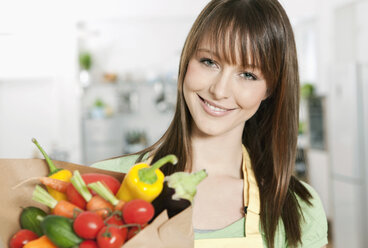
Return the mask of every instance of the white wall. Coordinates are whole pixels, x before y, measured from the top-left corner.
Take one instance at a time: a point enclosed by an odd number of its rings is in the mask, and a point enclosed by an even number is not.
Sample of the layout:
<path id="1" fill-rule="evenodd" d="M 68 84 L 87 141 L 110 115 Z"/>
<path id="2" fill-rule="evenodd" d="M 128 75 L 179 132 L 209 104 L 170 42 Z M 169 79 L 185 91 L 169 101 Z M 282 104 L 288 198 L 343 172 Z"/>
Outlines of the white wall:
<path id="1" fill-rule="evenodd" d="M 141 77 L 141 80 L 147 77 L 153 77 L 159 74 L 174 74 L 176 77 L 182 47 L 193 21 L 193 17 L 182 17 L 141 17 L 121 18 L 102 20 L 87 20 L 83 22 L 91 36 L 81 39 L 80 49 L 91 51 L 94 63 L 92 67 L 92 72 L 97 82 L 101 82 L 103 73 L 106 72 L 116 73 L 122 75 L 129 73 L 136 77 Z"/>
<path id="2" fill-rule="evenodd" d="M 79 132 L 78 117 L 79 113 L 78 102 L 78 85 L 76 81 L 76 43 L 74 26 L 69 21 L 62 24 L 55 22 L 53 27 L 47 26 L 54 22 L 52 18 L 45 26 L 38 25 L 30 20 L 26 23 L 31 26 L 27 29 L 25 24 L 24 30 L 17 30 L 10 28 L 5 35 L 0 35 L 0 104 L 0 127 L 0 157 L 26 158 L 33 156 L 35 146 L 30 141 L 32 137 L 38 138 L 40 143 L 50 152 L 52 144 L 59 144 L 60 148 L 69 152 L 71 161 L 79 161 Z"/>

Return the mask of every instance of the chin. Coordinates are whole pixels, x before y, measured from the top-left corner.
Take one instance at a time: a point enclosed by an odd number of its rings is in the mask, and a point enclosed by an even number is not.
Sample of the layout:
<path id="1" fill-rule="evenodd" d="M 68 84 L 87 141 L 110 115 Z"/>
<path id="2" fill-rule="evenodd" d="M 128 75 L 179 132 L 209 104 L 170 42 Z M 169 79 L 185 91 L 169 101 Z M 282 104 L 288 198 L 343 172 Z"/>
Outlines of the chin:
<path id="1" fill-rule="evenodd" d="M 211 137 L 215 136 L 219 136 L 227 132 L 229 130 L 225 130 L 221 128 L 214 126 L 196 125 L 195 128 L 195 132 L 199 134 L 201 136 L 211 136 Z"/>

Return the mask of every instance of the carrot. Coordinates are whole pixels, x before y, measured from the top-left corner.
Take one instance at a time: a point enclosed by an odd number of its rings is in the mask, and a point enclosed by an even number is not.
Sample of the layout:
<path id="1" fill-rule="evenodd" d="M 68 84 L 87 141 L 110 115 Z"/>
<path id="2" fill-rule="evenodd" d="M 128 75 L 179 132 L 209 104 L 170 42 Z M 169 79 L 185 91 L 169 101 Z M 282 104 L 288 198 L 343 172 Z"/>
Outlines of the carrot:
<path id="1" fill-rule="evenodd" d="M 50 188 L 63 193 L 66 193 L 66 190 L 68 186 L 70 183 L 61 180 L 48 177 L 40 177 L 39 179 L 41 183 L 45 185 L 46 186 L 50 187 Z"/>
<path id="2" fill-rule="evenodd" d="M 53 209 L 53 214 L 63 216 L 68 218 L 72 218 L 79 213 L 83 211 L 83 210 L 71 203 L 67 201 L 63 200 L 58 201 L 51 196 L 47 191 L 37 184 L 36 187 L 33 193 L 32 199 Z"/>
<path id="3" fill-rule="evenodd" d="M 110 203 L 98 195 L 94 196 L 93 196 L 86 206 L 87 210 L 95 212 L 99 215 L 104 219 L 111 213 L 114 208 L 114 206 Z"/>
<path id="4" fill-rule="evenodd" d="M 114 209 L 113 205 L 103 198 L 97 195 L 96 196 L 92 196 L 79 172 L 78 170 L 74 171 L 73 176 L 70 180 L 74 187 L 87 203 L 86 208 L 87 210 L 96 212 L 98 214 L 103 218 L 106 218 L 110 212 Z"/>
<path id="5" fill-rule="evenodd" d="M 118 200 L 120 201 L 115 205 L 115 210 L 120 210 L 122 213 L 123 206 L 124 206 L 126 202 L 122 200 Z"/>
<path id="6" fill-rule="evenodd" d="M 84 211 L 75 205 L 65 200 L 60 200 L 53 209 L 53 214 L 66 217 L 69 218 L 73 218 L 80 213 Z"/>
<path id="7" fill-rule="evenodd" d="M 95 192 L 113 205 L 115 210 L 117 210 L 122 211 L 123 205 L 124 207 L 125 202 L 116 198 L 110 190 L 100 182 L 99 181 L 97 182 L 88 184 L 88 187 L 95 191 Z"/>

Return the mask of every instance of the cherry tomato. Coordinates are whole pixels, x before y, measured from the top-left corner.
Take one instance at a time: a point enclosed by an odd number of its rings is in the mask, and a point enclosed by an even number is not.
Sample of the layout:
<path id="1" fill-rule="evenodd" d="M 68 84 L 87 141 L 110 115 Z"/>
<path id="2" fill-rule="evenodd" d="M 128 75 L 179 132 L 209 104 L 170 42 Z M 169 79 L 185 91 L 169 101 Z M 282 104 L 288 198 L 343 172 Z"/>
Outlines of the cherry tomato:
<path id="1" fill-rule="evenodd" d="M 13 235 L 10 241 L 10 248 L 21 248 L 30 241 L 37 239 L 38 237 L 35 233 L 29 230 L 25 229 L 21 229 Z"/>
<path id="2" fill-rule="evenodd" d="M 97 235 L 100 230 L 104 225 L 104 222 L 101 216 L 100 216 L 96 213 L 90 211 L 87 211 L 80 213 L 76 218 L 73 224 L 73 228 L 76 234 L 82 238 L 87 239 L 92 239 L 96 238 Z"/>
<path id="3" fill-rule="evenodd" d="M 125 223 L 130 224 L 144 224 L 151 220 L 154 215 L 154 208 L 152 204 L 144 200 L 140 199 L 135 199 L 125 203 L 125 204 L 122 211 Z"/>
<path id="4" fill-rule="evenodd" d="M 137 226 L 136 226 L 129 228 L 127 235 L 127 240 L 131 239 L 132 238 L 136 235 L 143 229 L 148 225 L 146 224 L 142 225 L 141 224 L 140 228 Z"/>
<path id="5" fill-rule="evenodd" d="M 127 235 L 127 228 L 119 228 L 112 226 L 104 226 L 99 232 L 97 236 L 97 242 L 99 247 L 104 248 L 120 248 L 124 243 L 126 239 Z"/>
<path id="6" fill-rule="evenodd" d="M 98 248 L 98 246 L 96 242 L 97 241 L 91 240 L 84 240 L 83 242 L 79 244 L 79 248 Z"/>
<path id="7" fill-rule="evenodd" d="M 107 225 L 111 225 L 120 226 L 124 225 L 124 223 L 121 216 L 116 215 L 112 215 L 112 216 L 105 219 L 106 226 Z"/>

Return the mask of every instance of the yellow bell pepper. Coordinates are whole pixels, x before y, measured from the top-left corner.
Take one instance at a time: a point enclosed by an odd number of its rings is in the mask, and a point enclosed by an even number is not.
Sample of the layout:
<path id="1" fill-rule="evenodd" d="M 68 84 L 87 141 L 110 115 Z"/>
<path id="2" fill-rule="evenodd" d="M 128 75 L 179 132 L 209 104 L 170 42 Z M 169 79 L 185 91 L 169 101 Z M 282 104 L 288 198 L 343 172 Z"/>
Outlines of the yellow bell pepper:
<path id="1" fill-rule="evenodd" d="M 159 168 L 165 164 L 169 162 L 173 164 L 177 164 L 177 157 L 174 155 L 168 155 L 156 161 L 152 166 L 146 163 L 139 163 L 133 166 L 130 170 L 125 176 L 123 180 L 122 184 L 119 190 L 116 195 L 116 197 L 123 201 L 127 202 L 134 199 L 142 199 L 151 202 L 160 194 L 163 188 L 164 180 L 164 175 Z"/>
<path id="2" fill-rule="evenodd" d="M 72 177 L 72 173 L 68 170 L 62 169 L 53 174 L 48 177 L 50 178 L 57 179 L 62 181 L 69 182 L 71 177 Z M 51 196 L 52 196 L 58 201 L 63 200 L 67 200 L 67 198 L 66 194 L 53 189 L 47 186 L 48 187 L 46 187 Z"/>
<path id="3" fill-rule="evenodd" d="M 56 167 L 45 151 L 44 151 L 35 138 L 34 139 L 33 137 L 32 142 L 36 145 L 43 155 L 49 167 L 50 173 L 49 171 L 48 177 L 50 178 L 57 179 L 62 181 L 69 182 L 72 175 L 71 171 L 65 169 L 57 168 Z M 47 189 L 51 196 L 52 196 L 58 201 L 63 200 L 67 200 L 67 198 L 66 194 L 47 187 Z"/>

